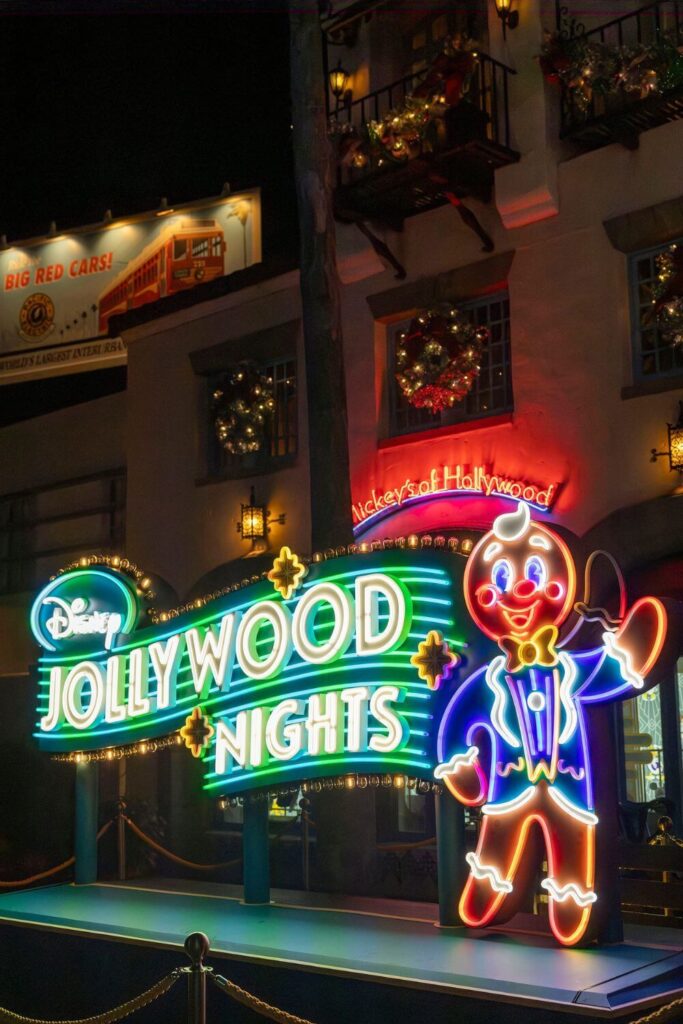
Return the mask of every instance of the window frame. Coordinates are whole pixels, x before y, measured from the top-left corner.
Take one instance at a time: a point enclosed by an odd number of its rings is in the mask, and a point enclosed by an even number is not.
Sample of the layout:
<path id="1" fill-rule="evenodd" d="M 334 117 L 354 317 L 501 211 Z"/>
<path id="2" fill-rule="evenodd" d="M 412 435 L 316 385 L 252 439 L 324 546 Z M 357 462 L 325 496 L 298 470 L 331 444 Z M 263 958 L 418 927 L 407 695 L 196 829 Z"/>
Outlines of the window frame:
<path id="1" fill-rule="evenodd" d="M 231 455 L 222 449 L 214 430 L 211 395 L 219 378 L 226 372 L 227 368 L 213 370 L 205 379 L 207 438 L 206 450 L 207 478 L 211 480 L 236 479 L 244 477 L 265 475 L 295 465 L 299 451 L 299 417 L 298 362 L 296 353 L 260 358 L 258 364 L 263 373 L 273 375 L 276 400 L 276 407 L 273 417 L 273 432 L 269 438 L 271 450 L 242 455 Z M 287 387 L 287 378 L 293 377 L 292 393 L 284 398 L 293 400 L 292 414 L 286 416 L 286 433 L 282 435 L 275 433 L 278 418 L 277 381 L 277 368 L 292 366 L 280 383 Z M 279 454 L 272 451 L 273 444 L 277 445 L 284 438 L 287 450 Z"/>
<path id="2" fill-rule="evenodd" d="M 643 372 L 642 366 L 644 355 L 642 347 L 642 328 L 640 315 L 638 262 L 645 258 L 653 258 L 666 250 L 673 244 L 683 247 L 683 236 L 662 243 L 632 252 L 628 256 L 628 275 L 631 358 L 633 381 L 634 385 L 645 385 L 649 383 L 662 383 L 674 380 L 683 376 L 683 354 L 681 358 L 681 364 L 665 371 L 659 370 L 649 374 Z M 659 362 L 658 347 L 654 350 L 656 362 Z M 654 330 L 659 334 L 659 328 L 654 326 Z"/>
<path id="3" fill-rule="evenodd" d="M 401 411 L 410 416 L 410 407 L 401 410 L 401 397 L 395 378 L 395 335 L 411 320 L 412 316 L 395 319 L 388 326 L 386 334 L 387 353 L 388 425 L 386 441 L 395 441 L 413 436 L 418 436 L 434 430 L 453 431 L 461 429 L 472 429 L 477 425 L 486 426 L 487 421 L 497 417 L 511 415 L 514 411 L 514 388 L 512 376 L 512 345 L 509 289 L 505 287 L 489 291 L 466 300 L 452 302 L 453 306 L 462 312 L 488 307 L 497 302 L 507 304 L 507 317 L 498 322 L 504 323 L 507 319 L 507 336 L 499 342 L 503 350 L 503 361 L 499 364 L 505 376 L 501 386 L 506 394 L 506 401 L 501 405 L 485 411 L 478 410 L 475 414 L 459 415 L 460 406 L 479 393 L 478 379 L 471 393 L 451 410 L 446 410 L 435 416 L 418 409 L 413 409 L 413 417 L 417 422 L 408 422 L 404 427 L 398 426 Z M 424 420 L 420 422 L 418 418 L 423 416 Z M 489 382 L 489 391 L 493 390 Z"/>

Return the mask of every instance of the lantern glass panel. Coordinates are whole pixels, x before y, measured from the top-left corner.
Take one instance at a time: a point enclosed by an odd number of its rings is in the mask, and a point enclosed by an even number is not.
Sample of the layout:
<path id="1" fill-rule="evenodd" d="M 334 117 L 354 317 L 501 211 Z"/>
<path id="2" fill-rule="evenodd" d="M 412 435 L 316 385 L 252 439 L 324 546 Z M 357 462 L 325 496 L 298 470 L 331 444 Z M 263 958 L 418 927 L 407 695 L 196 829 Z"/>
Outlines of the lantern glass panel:
<path id="1" fill-rule="evenodd" d="M 671 465 L 671 469 L 683 471 L 683 424 L 669 425 L 669 452 Z"/>
<path id="2" fill-rule="evenodd" d="M 241 517 L 242 537 L 248 539 L 259 539 L 265 537 L 265 510 L 263 506 L 249 505 L 243 505 Z"/>

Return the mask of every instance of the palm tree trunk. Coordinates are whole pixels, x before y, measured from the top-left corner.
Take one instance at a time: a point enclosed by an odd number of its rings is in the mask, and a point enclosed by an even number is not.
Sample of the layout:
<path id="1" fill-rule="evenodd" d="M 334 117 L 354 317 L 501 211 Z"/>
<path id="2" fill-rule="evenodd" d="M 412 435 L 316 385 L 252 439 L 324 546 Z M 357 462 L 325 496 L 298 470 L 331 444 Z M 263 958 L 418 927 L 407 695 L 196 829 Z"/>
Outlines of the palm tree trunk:
<path id="1" fill-rule="evenodd" d="M 290 0 L 290 43 L 293 138 L 300 238 L 300 281 L 306 367 L 312 534 L 312 550 L 321 550 L 352 542 L 352 532 L 346 400 L 339 286 L 336 262 L 335 235 L 332 201 L 334 168 L 328 136 L 322 56 L 322 37 L 317 0 Z"/>

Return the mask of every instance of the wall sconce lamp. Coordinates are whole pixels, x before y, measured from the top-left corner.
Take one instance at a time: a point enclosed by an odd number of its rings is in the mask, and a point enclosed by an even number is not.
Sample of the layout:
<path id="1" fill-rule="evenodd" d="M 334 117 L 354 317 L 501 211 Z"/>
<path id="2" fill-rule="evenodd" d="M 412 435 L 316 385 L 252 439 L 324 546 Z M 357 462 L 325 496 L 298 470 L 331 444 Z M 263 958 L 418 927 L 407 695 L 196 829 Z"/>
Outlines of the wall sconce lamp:
<path id="1" fill-rule="evenodd" d="M 271 524 L 285 525 L 287 515 L 283 513 L 273 519 L 270 510 L 264 505 L 260 505 L 256 503 L 254 487 L 250 488 L 250 496 L 248 504 L 241 504 L 241 510 L 240 519 L 237 524 L 237 532 L 241 534 L 243 540 L 251 540 L 253 547 L 257 541 L 264 540 L 271 529 Z"/>
<path id="2" fill-rule="evenodd" d="M 503 38 L 506 39 L 506 32 L 507 28 L 512 29 L 516 28 L 519 22 L 519 12 L 513 10 L 514 0 L 495 0 L 496 10 L 498 15 L 502 22 L 503 34 Z"/>
<path id="3" fill-rule="evenodd" d="M 339 60 L 337 66 L 329 72 L 329 83 L 330 89 L 336 100 L 338 106 L 342 101 L 347 104 L 351 103 L 352 91 L 348 88 L 349 74 L 341 65 L 341 60 Z"/>
<path id="4" fill-rule="evenodd" d="M 679 414 L 677 422 L 674 424 L 668 423 L 668 451 L 658 452 L 654 447 L 651 451 L 651 456 L 650 461 L 655 462 L 660 457 L 665 456 L 669 458 L 670 467 L 670 471 L 674 471 L 683 472 L 683 401 L 679 401 Z"/>

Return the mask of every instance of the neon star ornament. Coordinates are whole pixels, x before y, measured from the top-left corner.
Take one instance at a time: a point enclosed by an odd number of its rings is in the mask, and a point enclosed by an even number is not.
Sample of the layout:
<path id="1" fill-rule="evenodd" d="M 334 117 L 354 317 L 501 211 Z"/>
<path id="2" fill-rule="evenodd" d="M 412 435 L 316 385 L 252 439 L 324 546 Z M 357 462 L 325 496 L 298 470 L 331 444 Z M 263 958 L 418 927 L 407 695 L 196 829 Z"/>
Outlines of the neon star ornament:
<path id="1" fill-rule="evenodd" d="M 283 546 L 278 556 L 274 559 L 273 566 L 266 576 L 272 582 L 275 589 L 285 600 L 289 600 L 302 584 L 307 572 L 307 568 L 287 546 Z"/>
<path id="2" fill-rule="evenodd" d="M 200 758 L 209 745 L 215 731 L 208 716 L 204 715 L 201 706 L 196 706 L 187 718 L 183 727 L 179 730 L 179 734 L 186 747 L 192 754 L 194 758 Z"/>
<path id="3" fill-rule="evenodd" d="M 590 941 L 593 909 L 601 903 L 595 887 L 596 831 L 600 826 L 594 805 L 589 704 L 629 698 L 658 681 L 650 676 L 658 664 L 666 635 L 667 615 L 663 603 L 652 597 L 641 598 L 628 608 L 623 590 L 617 619 L 589 606 L 589 595 L 575 605 L 577 577 L 573 557 L 565 542 L 551 529 L 532 520 L 527 506 L 520 503 L 516 511 L 496 518 L 491 531 L 481 538 L 468 559 L 463 580 L 466 606 L 475 625 L 498 646 L 499 652 L 458 685 L 444 712 L 437 740 L 438 764 L 433 774 L 461 804 L 481 807 L 482 823 L 476 850 L 466 856 L 471 869 L 458 904 L 461 920 L 472 928 L 503 923 L 521 909 L 533 890 L 538 871 L 546 860 L 547 876 L 541 883 L 547 894 L 550 927 L 557 941 L 566 947 Z M 583 622 L 602 624 L 588 630 L 601 638 L 598 646 L 567 650 L 568 643 L 577 644 Z M 574 610 L 580 621 L 563 642 L 561 630 Z M 593 555 L 586 565 L 588 588 Z"/>
<path id="4" fill-rule="evenodd" d="M 437 630 L 430 630 L 425 640 L 418 642 L 418 652 L 411 657 L 411 664 L 418 669 L 419 678 L 426 682 L 430 689 L 437 689 L 460 659 L 458 655 L 450 650 L 448 644 Z"/>

